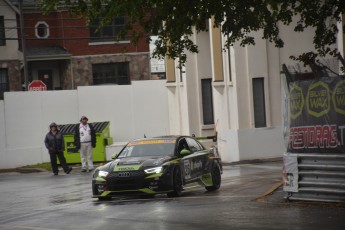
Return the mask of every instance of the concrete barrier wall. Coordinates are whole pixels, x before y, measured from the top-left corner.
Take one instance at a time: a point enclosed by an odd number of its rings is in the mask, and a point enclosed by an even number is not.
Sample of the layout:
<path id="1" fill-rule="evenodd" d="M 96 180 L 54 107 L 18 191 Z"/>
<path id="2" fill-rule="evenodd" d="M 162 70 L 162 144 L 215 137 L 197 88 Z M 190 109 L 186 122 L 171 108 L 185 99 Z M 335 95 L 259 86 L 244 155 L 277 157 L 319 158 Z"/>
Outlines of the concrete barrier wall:
<path id="1" fill-rule="evenodd" d="M 281 157 L 285 150 L 284 145 L 283 134 L 283 130 L 281 126 L 265 128 L 248 129 L 229 130 L 225 136 L 220 136 L 218 140 L 219 149 L 224 162 L 233 162 L 245 160 L 261 159 L 265 159 Z"/>
<path id="2" fill-rule="evenodd" d="M 102 86 L 80 87 L 76 90 L 60 91 L 32 92 L 6 92 L 4 101 L 0 101 L 0 168 L 11 168 L 29 164 L 49 162 L 49 156 L 44 146 L 43 140 L 45 135 L 48 131 L 49 124 L 54 121 L 58 124 L 69 124 L 78 123 L 81 115 L 85 115 L 89 118 L 89 122 L 93 122 L 110 121 L 110 134 L 113 138 L 115 142 L 122 142 L 141 137 L 145 134 L 148 136 L 153 136 L 165 134 L 169 134 L 169 119 L 167 98 L 167 94 L 164 80 L 160 81 L 135 81 L 130 85 L 120 86 L 116 85 L 112 86 Z"/>

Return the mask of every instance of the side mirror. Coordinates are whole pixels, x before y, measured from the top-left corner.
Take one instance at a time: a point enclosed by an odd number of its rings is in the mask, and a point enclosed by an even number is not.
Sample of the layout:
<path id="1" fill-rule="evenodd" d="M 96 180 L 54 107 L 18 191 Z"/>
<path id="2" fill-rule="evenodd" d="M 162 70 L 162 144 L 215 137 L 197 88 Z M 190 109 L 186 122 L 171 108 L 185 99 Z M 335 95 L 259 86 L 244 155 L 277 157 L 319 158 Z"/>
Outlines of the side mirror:
<path id="1" fill-rule="evenodd" d="M 118 155 L 118 153 L 114 153 L 116 154 L 112 154 L 111 158 L 114 159 L 116 159 Z"/>
<path id="2" fill-rule="evenodd" d="M 182 150 L 181 150 L 180 154 L 183 155 L 187 155 L 191 153 L 190 150 L 184 149 Z"/>

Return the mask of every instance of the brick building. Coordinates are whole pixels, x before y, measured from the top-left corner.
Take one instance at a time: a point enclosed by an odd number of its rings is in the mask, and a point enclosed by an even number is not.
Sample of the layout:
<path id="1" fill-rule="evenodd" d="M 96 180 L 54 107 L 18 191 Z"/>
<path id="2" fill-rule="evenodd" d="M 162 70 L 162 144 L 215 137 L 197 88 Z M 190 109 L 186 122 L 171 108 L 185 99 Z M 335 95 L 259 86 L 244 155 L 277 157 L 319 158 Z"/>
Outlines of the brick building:
<path id="1" fill-rule="evenodd" d="M 24 0 L 22 6 L 25 41 L 25 50 L 27 66 L 27 77 L 29 82 L 38 79 L 46 83 L 48 90 L 69 89 L 74 89 L 79 86 L 110 84 L 130 84 L 132 80 L 143 80 L 150 79 L 150 58 L 149 45 L 147 41 L 148 37 L 141 39 L 136 45 L 130 44 L 130 37 L 117 42 L 115 38 L 127 21 L 126 17 L 116 18 L 111 25 L 105 27 L 97 32 L 98 23 L 87 25 L 86 20 L 70 16 L 66 10 L 60 10 L 46 15 L 41 12 L 34 0 Z M 23 57 L 20 27 L 20 14 L 17 0 L 0 0 L 0 92 L 21 90 L 25 80 L 23 72 Z M 133 29 L 140 30 L 135 24 Z"/>

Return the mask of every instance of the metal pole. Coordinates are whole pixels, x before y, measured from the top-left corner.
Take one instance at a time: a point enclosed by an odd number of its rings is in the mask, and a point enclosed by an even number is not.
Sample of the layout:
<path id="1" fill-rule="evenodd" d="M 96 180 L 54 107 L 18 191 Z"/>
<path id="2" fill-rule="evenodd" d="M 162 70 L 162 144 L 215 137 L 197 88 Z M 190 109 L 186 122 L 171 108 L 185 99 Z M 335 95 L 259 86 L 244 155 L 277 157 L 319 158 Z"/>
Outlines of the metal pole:
<path id="1" fill-rule="evenodd" d="M 24 74 L 24 79 L 25 91 L 29 90 L 28 89 L 28 72 L 26 54 L 26 42 L 24 28 L 23 10 L 23 0 L 18 0 L 19 5 L 20 19 L 20 26 L 21 36 L 22 50 L 23 56 Z"/>

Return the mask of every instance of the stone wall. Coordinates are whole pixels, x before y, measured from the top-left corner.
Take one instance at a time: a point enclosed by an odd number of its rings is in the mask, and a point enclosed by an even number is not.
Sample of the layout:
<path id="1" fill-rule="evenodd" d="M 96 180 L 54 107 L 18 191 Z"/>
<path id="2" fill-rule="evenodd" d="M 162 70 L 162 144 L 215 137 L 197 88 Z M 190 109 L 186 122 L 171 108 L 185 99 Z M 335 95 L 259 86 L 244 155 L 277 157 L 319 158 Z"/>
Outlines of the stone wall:
<path id="1" fill-rule="evenodd" d="M 8 69 L 9 83 L 9 91 L 21 91 L 22 89 L 21 71 L 20 66 L 20 61 L 18 60 L 7 60 L 5 61 L 0 61 L 0 68 L 4 68 Z"/>
<path id="2" fill-rule="evenodd" d="M 92 69 L 93 64 L 107 63 L 124 62 L 129 62 L 129 68 L 130 80 L 150 80 L 150 58 L 149 53 L 139 53 L 137 54 L 132 54 L 110 55 L 89 56 L 77 57 L 72 57 L 71 63 L 64 72 L 63 89 L 69 89 L 76 88 L 79 86 L 88 86 L 93 84 Z M 73 76 L 70 76 L 72 72 Z M 73 86 L 71 85 L 73 81 Z"/>

